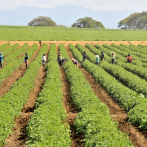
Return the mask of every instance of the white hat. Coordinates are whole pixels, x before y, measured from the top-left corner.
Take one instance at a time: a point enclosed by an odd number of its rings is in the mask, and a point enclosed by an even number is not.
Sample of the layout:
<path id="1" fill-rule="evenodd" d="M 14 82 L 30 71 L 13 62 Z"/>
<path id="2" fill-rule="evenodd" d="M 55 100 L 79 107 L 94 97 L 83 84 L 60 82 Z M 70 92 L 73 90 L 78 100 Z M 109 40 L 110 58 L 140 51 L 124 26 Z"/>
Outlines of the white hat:
<path id="1" fill-rule="evenodd" d="M 94 55 L 97 57 L 99 57 L 99 55 Z"/>
<path id="2" fill-rule="evenodd" d="M 114 52 L 110 52 L 114 54 L 116 53 Z"/>

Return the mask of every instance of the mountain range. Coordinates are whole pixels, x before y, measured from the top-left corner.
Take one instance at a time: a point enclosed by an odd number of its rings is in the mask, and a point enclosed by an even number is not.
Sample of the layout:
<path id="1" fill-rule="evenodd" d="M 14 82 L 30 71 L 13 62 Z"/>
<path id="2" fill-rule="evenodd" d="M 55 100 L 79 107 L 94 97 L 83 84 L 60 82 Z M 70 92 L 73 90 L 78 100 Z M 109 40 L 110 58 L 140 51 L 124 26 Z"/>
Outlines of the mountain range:
<path id="1" fill-rule="evenodd" d="M 60 6 L 52 8 L 48 8 L 30 7 L 21 7 L 14 9 L 2 11 L 0 11 L 0 25 L 8 25 L 23 26 L 27 26 L 27 24 L 35 18 L 39 16 L 44 16 L 49 17 L 54 21 L 55 21 L 57 25 L 64 25 L 68 27 L 69 27 L 74 23 L 75 23 L 77 19 L 87 17 L 92 17 L 94 20 L 102 22 L 102 24 L 106 27 L 104 28 L 117 29 L 118 21 L 122 20 L 127 17 L 131 14 L 135 12 L 136 11 L 102 11 L 87 9 L 82 6 L 78 5 L 63 5 L 61 6 Z"/>

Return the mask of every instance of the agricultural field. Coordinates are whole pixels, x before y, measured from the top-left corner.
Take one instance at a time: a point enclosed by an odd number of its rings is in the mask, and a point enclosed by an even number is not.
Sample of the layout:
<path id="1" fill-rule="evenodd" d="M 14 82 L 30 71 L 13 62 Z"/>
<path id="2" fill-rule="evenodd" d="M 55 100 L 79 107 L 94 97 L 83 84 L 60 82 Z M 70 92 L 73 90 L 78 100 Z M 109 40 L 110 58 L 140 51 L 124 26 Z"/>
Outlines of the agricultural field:
<path id="1" fill-rule="evenodd" d="M 25 147 L 87 147 L 105 146 L 112 147 L 147 147 L 147 141 L 147 88 L 147 30 L 130 30 L 88 29 L 66 28 L 34 27 L 14 26 L 0 26 L 0 51 L 4 56 L 3 68 L 0 68 L 0 147 L 8 147 L 12 146 Z M 105 60 L 100 62 L 100 66 L 96 65 L 96 59 L 95 55 L 100 55 L 103 50 L 105 54 Z M 57 61 L 57 57 L 62 51 L 62 56 L 68 60 L 60 67 Z M 45 69 L 42 65 L 41 58 L 45 52 L 47 59 Z M 116 55 L 115 65 L 111 64 L 111 52 L 114 51 Z M 28 68 L 25 67 L 24 59 L 26 51 L 29 56 L 28 62 L 29 62 Z M 133 58 L 133 63 L 127 63 L 126 58 L 129 53 Z M 79 60 L 78 67 L 73 64 L 71 59 Z M 86 52 L 86 60 L 84 63 L 82 53 Z M 38 40 L 42 40 L 42 45 L 40 48 Z"/>
<path id="2" fill-rule="evenodd" d="M 24 31 L 21 40 L 19 35 L 19 26 L 12 36 L 10 32 L 10 39 L 2 35 L 3 39 L 0 38 L 0 52 L 3 52 L 4 57 L 3 68 L 0 68 L 0 147 L 8 147 L 12 146 L 25 147 L 94 147 L 98 146 L 119 147 L 146 147 L 147 145 L 147 83 L 147 42 L 143 39 L 135 41 L 127 40 L 129 41 L 114 41 L 116 36 L 114 35 L 113 41 L 109 41 L 109 34 L 105 41 L 89 41 L 85 38 L 75 40 L 77 41 L 72 40 L 73 35 L 66 33 L 72 28 L 63 28 L 64 32 L 67 36 L 55 35 L 55 41 L 50 41 L 50 35 L 46 36 L 35 38 L 32 32 L 32 40 L 29 36 L 24 39 L 27 32 L 35 29 L 30 27 L 20 27 Z M 74 37 L 79 36 L 80 31 L 91 34 L 87 31 L 96 32 L 100 32 L 107 31 L 112 33 L 113 30 L 73 29 L 76 32 Z M 100 66 L 96 65 L 96 60 L 95 55 L 100 55 L 103 49 L 105 57 L 104 61 L 100 62 Z M 60 67 L 57 61 L 58 54 L 62 52 L 62 56 L 68 60 Z M 147 31 L 138 30 L 134 31 L 130 30 L 114 30 L 115 32 L 127 32 L 132 31 L 132 37 L 136 37 L 133 33 L 138 32 L 138 35 Z M 55 31 L 53 28 L 44 28 L 38 27 L 36 33 L 41 34 L 40 30 L 47 32 L 50 30 Z M 28 68 L 25 67 L 24 56 L 27 51 L 29 58 L 29 63 Z M 116 55 L 115 65 L 111 64 L 111 52 L 114 51 Z M 45 52 L 47 59 L 45 68 L 42 66 L 41 59 Z M 127 63 L 126 58 L 129 52 L 133 58 L 133 63 Z M 1 26 L 0 29 L 6 29 L 6 33 L 10 29 L 16 29 L 12 27 Z M 73 64 L 71 59 L 79 60 L 78 67 Z M 82 55 L 85 50 L 87 57 L 84 63 Z M 40 48 L 38 41 L 41 37 L 43 44 Z M 61 38 L 56 38 L 57 37 L 69 38 L 69 41 L 65 41 Z M 62 33 L 58 27 L 55 33 Z M 89 36 L 90 39 L 95 40 Z"/>
<path id="3" fill-rule="evenodd" d="M 48 41 L 48 40 L 53 41 L 135 41 L 147 41 L 147 30 L 140 30 L 114 29 L 101 29 L 81 28 L 74 28 L 46 27 L 40 27 L 20 26 L 2 26 L 1 24 L 0 29 L 0 40 L 7 41 L 37 41 L 41 39 L 41 40 Z"/>

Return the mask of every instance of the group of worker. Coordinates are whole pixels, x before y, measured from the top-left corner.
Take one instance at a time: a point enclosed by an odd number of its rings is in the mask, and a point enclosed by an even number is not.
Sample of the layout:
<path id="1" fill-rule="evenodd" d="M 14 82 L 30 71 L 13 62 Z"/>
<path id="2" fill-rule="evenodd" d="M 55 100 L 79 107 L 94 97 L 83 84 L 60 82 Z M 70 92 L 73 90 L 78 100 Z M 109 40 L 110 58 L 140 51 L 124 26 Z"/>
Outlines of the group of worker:
<path id="1" fill-rule="evenodd" d="M 102 50 L 101 53 L 100 58 L 99 55 L 95 55 L 96 57 L 96 63 L 99 67 L 100 60 L 103 61 L 105 56 L 104 52 Z M 58 60 L 59 66 L 61 67 L 67 59 L 62 57 L 62 53 L 60 53 L 57 60 Z M 0 53 L 0 67 L 3 68 L 3 63 L 2 65 L 4 58 L 3 54 L 1 51 Z M 111 54 L 111 59 L 113 65 L 115 62 L 116 57 L 115 52 L 111 52 L 112 56 Z M 28 61 L 29 57 L 27 53 L 25 53 L 25 56 L 24 61 L 27 69 L 28 65 Z M 46 59 L 46 55 L 45 52 L 42 56 L 42 63 L 43 67 L 45 67 Z M 129 55 L 131 54 L 128 54 L 127 61 L 128 63 L 132 63 L 133 62 L 133 58 Z M 74 64 L 78 67 L 78 60 L 72 59 L 71 60 L 73 63 Z M 83 62 L 86 61 L 86 52 L 84 51 L 82 55 L 83 57 Z M 42 42 L 40 39 L 39 42 L 40 47 L 42 46 Z"/>
<path id="2" fill-rule="evenodd" d="M 115 62 L 116 57 L 115 52 L 111 52 L 111 63 L 114 64 Z M 127 61 L 128 63 L 132 63 L 133 62 L 133 58 L 129 55 L 131 54 L 128 54 Z M 101 53 L 100 60 L 103 61 L 105 56 L 104 52 L 102 50 Z M 96 63 L 99 67 L 99 55 L 95 55 L 96 57 Z"/>

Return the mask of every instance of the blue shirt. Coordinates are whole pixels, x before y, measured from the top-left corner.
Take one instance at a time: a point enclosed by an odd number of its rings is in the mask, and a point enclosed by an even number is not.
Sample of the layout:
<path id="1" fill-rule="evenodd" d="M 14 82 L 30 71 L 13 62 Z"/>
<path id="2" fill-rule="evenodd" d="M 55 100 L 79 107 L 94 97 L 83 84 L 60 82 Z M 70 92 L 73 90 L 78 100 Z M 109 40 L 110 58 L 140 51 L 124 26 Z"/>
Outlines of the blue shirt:
<path id="1" fill-rule="evenodd" d="M 3 55 L 1 51 L 0 60 L 1 61 L 3 61 L 4 56 Z"/>
<path id="2" fill-rule="evenodd" d="M 99 63 L 99 57 L 96 57 L 96 62 Z"/>

